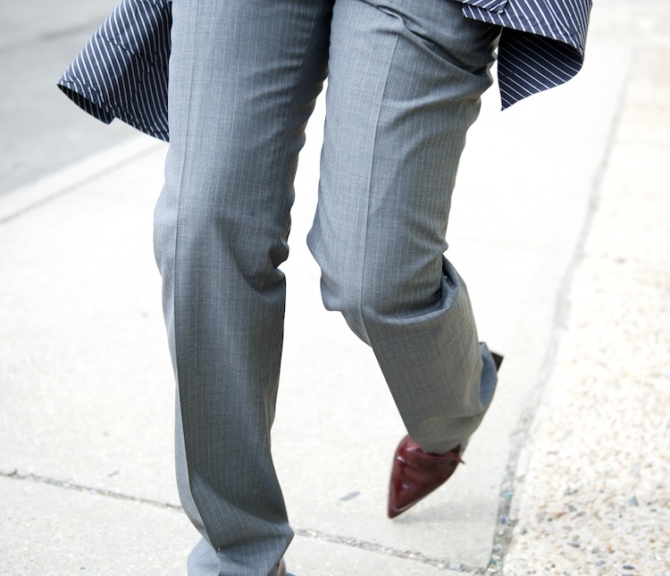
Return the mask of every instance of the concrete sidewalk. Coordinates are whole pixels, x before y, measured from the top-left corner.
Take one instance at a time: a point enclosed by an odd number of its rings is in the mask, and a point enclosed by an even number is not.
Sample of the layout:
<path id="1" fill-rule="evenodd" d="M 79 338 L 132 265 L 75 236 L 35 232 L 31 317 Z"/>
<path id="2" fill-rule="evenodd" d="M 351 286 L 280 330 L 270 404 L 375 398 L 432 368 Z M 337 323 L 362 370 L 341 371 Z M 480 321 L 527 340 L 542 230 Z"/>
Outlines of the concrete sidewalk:
<path id="1" fill-rule="evenodd" d="M 670 207 L 670 7 L 662 0 L 625 0 L 611 0 L 595 6 L 586 65 L 575 81 L 500 113 L 494 89 L 487 95 L 481 118 L 470 134 L 452 210 L 449 257 L 468 281 L 482 339 L 506 355 L 499 391 L 487 419 L 468 449 L 467 462 L 446 486 L 393 522 L 384 516 L 390 458 L 404 430 L 370 350 L 351 335 L 340 316 L 323 311 L 318 290 L 319 273 L 303 242 L 315 207 L 322 107 L 311 122 L 297 180 L 290 259 L 284 267 L 289 282 L 284 360 L 274 440 L 275 457 L 296 536 L 286 559 L 295 576 L 484 574 L 670 574 L 668 447 L 670 240 L 664 218 Z M 184 575 L 186 555 L 198 537 L 178 506 L 172 463 L 173 385 L 160 308 L 160 284 L 152 253 L 152 209 L 161 186 L 165 145 L 142 137 L 0 199 L 0 378 L 3 401 L 0 417 L 0 575 Z"/>

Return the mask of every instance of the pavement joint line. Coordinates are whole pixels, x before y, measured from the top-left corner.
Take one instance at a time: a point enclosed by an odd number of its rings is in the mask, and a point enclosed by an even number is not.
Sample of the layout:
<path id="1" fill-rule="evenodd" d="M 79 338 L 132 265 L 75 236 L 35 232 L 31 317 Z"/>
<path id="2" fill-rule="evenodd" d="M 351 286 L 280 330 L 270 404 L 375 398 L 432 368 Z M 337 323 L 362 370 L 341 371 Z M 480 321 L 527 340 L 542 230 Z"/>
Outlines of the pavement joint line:
<path id="1" fill-rule="evenodd" d="M 520 505 L 518 499 L 522 497 L 522 490 L 517 490 L 518 486 L 524 479 L 517 476 L 521 459 L 529 462 L 532 452 L 532 432 L 540 420 L 542 398 L 553 369 L 563 335 L 562 329 L 565 325 L 571 309 L 570 292 L 578 267 L 587 255 L 585 248 L 599 203 L 604 176 L 608 168 L 613 149 L 617 142 L 617 135 L 630 85 L 637 53 L 634 49 L 630 59 L 615 108 L 603 151 L 592 180 L 586 213 L 569 263 L 561 280 L 555 307 L 552 330 L 552 336 L 544 358 L 538 379 L 528 403 L 521 416 L 518 425 L 512 434 L 509 456 L 501 488 L 497 518 L 499 526 L 494 533 L 492 557 L 492 565 L 499 564 L 491 574 L 504 575 L 504 560 L 509 549 L 517 522 L 511 518 L 511 512 Z"/>
<path id="2" fill-rule="evenodd" d="M 293 527 L 294 533 L 300 537 L 310 538 L 329 543 L 348 546 L 371 552 L 408 560 L 414 561 L 440 569 L 459 573 L 476 575 L 495 574 L 488 569 L 472 567 L 447 559 L 432 558 L 419 552 L 395 549 L 380 544 L 354 538 L 332 534 L 312 529 Z M 0 478 L 39 483 L 64 489 L 125 501 L 129 501 L 178 512 L 183 512 L 182 506 L 142 497 L 133 496 L 113 491 L 30 473 L 24 474 L 15 469 L 10 472 L 0 472 Z"/>
<path id="3" fill-rule="evenodd" d="M 413 561 L 432 566 L 439 569 L 468 574 L 493 574 L 490 570 L 483 568 L 470 567 L 452 560 L 433 558 L 416 551 L 409 551 L 392 548 L 376 543 L 360 540 L 356 538 L 343 536 L 327 533 L 312 529 L 293 528 L 297 536 L 316 539 L 320 541 L 352 547 L 361 549 L 366 551 Z"/>
<path id="4" fill-rule="evenodd" d="M 84 33 L 89 33 L 99 27 L 105 16 L 84 23 L 61 30 L 49 30 L 30 37 L 20 39 L 14 42 L 9 43 L 0 47 L 0 54 L 8 53 L 14 50 L 20 49 L 44 42 L 50 40 L 55 40 L 77 34 Z"/>
<path id="5" fill-rule="evenodd" d="M 67 481 L 34 474 L 30 473 L 24 474 L 19 473 L 17 469 L 11 472 L 0 472 L 0 477 L 17 480 L 28 481 L 44 484 L 70 490 L 107 497 L 119 500 L 130 501 L 145 504 L 164 509 L 168 509 L 176 511 L 183 511 L 182 507 L 178 505 L 151 499 L 129 495 L 105 489 L 97 488 Z"/>
<path id="6" fill-rule="evenodd" d="M 0 225 L 10 222 L 29 212 L 41 207 L 70 193 L 82 186 L 104 177 L 118 169 L 159 150 L 164 144 L 145 136 L 130 139 L 123 143 L 81 160 L 36 181 L 0 195 Z"/>

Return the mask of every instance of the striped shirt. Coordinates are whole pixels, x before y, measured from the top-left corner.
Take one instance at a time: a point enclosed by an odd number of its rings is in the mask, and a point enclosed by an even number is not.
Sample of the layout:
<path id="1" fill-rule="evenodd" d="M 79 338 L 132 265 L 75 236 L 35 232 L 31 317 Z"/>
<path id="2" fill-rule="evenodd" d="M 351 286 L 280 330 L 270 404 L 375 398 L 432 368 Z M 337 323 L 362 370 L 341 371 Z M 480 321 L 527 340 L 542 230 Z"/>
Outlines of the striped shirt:
<path id="1" fill-rule="evenodd" d="M 464 4 L 463 11 L 466 17 L 498 25 L 503 27 L 498 50 L 498 79 L 503 109 L 528 96 L 564 83 L 578 73 L 582 66 L 591 4 L 591 0 L 458 0 Z"/>
<path id="2" fill-rule="evenodd" d="M 122 0 L 59 80 L 58 87 L 84 110 L 107 124 L 116 117 L 145 133 L 165 141 L 169 140 L 167 112 L 168 65 L 170 52 L 171 0 Z M 582 67 L 591 0 L 454 0 L 462 3 L 464 16 L 503 27 L 498 49 L 498 81 L 503 109 L 535 93 L 560 85 L 574 76 Z"/>

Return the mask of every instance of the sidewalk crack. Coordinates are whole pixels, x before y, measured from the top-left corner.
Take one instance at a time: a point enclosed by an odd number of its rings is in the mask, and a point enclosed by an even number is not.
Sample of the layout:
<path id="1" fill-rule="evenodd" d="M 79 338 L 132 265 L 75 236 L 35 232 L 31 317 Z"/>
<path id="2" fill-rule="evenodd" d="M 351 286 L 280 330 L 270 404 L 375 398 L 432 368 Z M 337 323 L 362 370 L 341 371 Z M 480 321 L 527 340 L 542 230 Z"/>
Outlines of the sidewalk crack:
<path id="1" fill-rule="evenodd" d="M 413 561 L 439 569 L 465 574 L 482 575 L 487 573 L 486 569 L 468 566 L 449 559 L 431 557 L 417 551 L 400 550 L 380 544 L 355 538 L 328 533 L 308 528 L 293 527 L 295 534 L 300 537 L 315 539 L 324 542 L 352 547 L 375 553 Z M 0 472 L 0 477 L 14 480 L 34 482 L 69 490 L 125 501 L 135 502 L 160 508 L 183 512 L 183 508 L 179 505 L 147 498 L 135 496 L 100 488 L 30 473 L 19 473 L 16 469 L 11 472 Z"/>
<path id="2" fill-rule="evenodd" d="M 0 472 L 0 478 L 5 478 L 17 480 L 28 481 L 54 486 L 59 488 L 107 497 L 119 500 L 135 502 L 145 504 L 164 509 L 169 509 L 179 511 L 183 510 L 181 506 L 156 500 L 121 493 L 110 490 L 98 488 L 63 480 L 38 475 L 30 473 L 26 474 L 19 473 L 17 469 L 11 472 Z"/>
<path id="3" fill-rule="evenodd" d="M 382 544 L 361 540 L 356 538 L 337 535 L 319 531 L 317 530 L 292 527 L 297 536 L 314 539 L 325 542 L 347 546 L 361 549 L 366 551 L 408 560 L 414 561 L 440 569 L 455 572 L 478 575 L 487 573 L 486 569 L 468 566 L 455 561 L 443 558 L 434 558 L 417 551 L 402 550 L 389 547 Z"/>

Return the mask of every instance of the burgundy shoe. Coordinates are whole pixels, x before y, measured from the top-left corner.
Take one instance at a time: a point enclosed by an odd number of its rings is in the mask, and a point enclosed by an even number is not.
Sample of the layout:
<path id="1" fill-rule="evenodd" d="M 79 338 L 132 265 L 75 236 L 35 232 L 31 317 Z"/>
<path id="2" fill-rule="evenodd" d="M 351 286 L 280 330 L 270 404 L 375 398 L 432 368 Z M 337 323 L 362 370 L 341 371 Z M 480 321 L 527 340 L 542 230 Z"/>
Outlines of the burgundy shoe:
<path id="1" fill-rule="evenodd" d="M 425 453 L 409 436 L 405 436 L 396 450 L 392 470 L 388 503 L 388 518 L 394 518 L 411 507 L 444 483 L 454 472 L 459 463 L 463 462 L 460 456 L 464 449 L 461 445 L 441 455 Z"/>
<path id="2" fill-rule="evenodd" d="M 414 505 L 447 481 L 454 473 L 459 463 L 463 463 L 462 456 L 466 446 L 466 442 L 443 454 L 433 454 L 424 452 L 409 436 L 405 436 L 396 450 L 394 457 L 390 483 L 388 502 L 388 518 L 396 517 Z M 503 359 L 501 355 L 492 352 L 493 360 L 498 371 Z"/>

